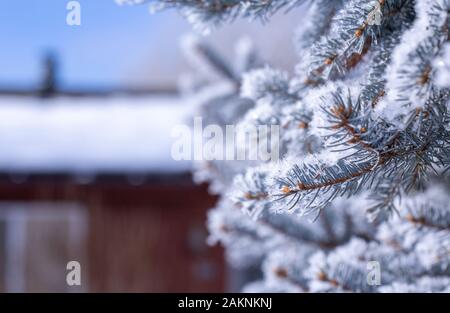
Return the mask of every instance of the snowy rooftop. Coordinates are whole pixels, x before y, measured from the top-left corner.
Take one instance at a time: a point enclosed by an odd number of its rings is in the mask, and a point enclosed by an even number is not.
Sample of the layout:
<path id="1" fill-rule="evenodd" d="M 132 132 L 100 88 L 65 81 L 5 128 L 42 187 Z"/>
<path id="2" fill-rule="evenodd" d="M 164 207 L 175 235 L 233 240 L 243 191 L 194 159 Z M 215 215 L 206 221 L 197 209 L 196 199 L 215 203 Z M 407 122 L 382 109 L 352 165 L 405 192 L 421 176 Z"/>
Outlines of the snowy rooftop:
<path id="1" fill-rule="evenodd" d="M 189 162 L 174 161 L 171 157 L 170 150 L 172 142 L 171 131 L 174 125 L 185 123 L 188 112 L 188 106 L 175 96 L 139 97 L 71 98 L 67 97 L 43 98 L 2 96 L 0 100 L 0 172 L 66 172 L 70 173 L 81 172 L 167 172 L 179 172 L 188 170 L 190 166 Z"/>

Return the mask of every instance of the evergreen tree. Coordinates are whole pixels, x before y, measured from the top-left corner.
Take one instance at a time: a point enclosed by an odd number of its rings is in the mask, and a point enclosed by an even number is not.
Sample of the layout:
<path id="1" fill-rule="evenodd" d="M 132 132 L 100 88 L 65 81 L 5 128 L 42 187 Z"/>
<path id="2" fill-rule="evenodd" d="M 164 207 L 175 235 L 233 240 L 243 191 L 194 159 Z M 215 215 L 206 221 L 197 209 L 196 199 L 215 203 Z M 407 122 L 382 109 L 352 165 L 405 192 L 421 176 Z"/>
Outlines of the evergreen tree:
<path id="1" fill-rule="evenodd" d="M 292 76 L 263 64 L 248 44 L 241 44 L 236 62 L 228 63 L 201 41 L 190 41 L 188 49 L 204 60 L 209 73 L 217 73 L 214 79 L 203 76 L 195 87 L 199 112 L 209 122 L 223 126 L 235 123 L 242 132 L 252 125 L 280 125 L 280 161 L 203 161 L 196 165 L 196 179 L 211 182 L 212 191 L 222 195 L 219 203 L 209 214 L 210 242 L 221 242 L 226 248 L 228 259 L 237 266 L 259 266 L 263 272 L 263 278 L 246 286 L 244 291 L 317 292 L 450 292 L 450 200 L 448 180 L 450 161 L 449 89 L 450 85 L 449 2 L 445 0 L 244 0 L 195 0 L 125 1 L 120 2 L 151 2 L 155 9 L 176 7 L 199 29 L 204 30 L 240 17 L 269 19 L 275 12 L 288 9 L 308 10 L 296 42 L 299 52 L 299 61 Z M 372 266 L 379 267 L 381 281 L 371 280 Z"/>

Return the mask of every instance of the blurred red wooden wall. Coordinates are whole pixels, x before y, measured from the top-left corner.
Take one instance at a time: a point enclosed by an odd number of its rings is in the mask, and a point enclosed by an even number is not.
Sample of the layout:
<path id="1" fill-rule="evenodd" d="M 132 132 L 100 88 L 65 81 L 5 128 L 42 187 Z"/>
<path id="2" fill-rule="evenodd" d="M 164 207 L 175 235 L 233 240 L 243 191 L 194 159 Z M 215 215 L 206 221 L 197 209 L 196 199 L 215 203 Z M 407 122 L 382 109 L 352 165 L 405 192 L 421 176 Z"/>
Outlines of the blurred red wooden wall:
<path id="1" fill-rule="evenodd" d="M 189 175 L 149 176 L 138 184 L 130 183 L 125 176 L 116 176 L 98 177 L 88 182 L 81 182 L 69 176 L 47 175 L 28 176 L 24 179 L 19 181 L 4 175 L 0 180 L 0 202 L 7 203 L 75 203 L 85 207 L 87 219 L 86 235 L 83 244 L 86 255 L 83 275 L 84 287 L 81 291 L 99 292 L 224 292 L 224 260 L 221 248 L 207 246 L 205 242 L 207 234 L 205 226 L 207 210 L 213 206 L 216 199 L 208 194 L 205 186 L 193 185 Z M 37 291 L 56 291 L 42 288 Z M 35 291 L 29 288 L 25 291 Z"/>

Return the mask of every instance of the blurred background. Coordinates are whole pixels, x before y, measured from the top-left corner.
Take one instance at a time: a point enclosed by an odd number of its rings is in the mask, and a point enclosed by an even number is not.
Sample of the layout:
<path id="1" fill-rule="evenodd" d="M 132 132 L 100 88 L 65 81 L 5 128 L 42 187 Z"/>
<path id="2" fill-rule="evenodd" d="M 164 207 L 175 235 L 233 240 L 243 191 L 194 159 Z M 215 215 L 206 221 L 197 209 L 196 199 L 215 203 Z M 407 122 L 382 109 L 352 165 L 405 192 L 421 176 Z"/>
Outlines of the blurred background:
<path id="1" fill-rule="evenodd" d="M 207 209 L 215 205 L 216 198 L 208 194 L 207 186 L 194 184 L 190 175 L 191 163 L 172 160 L 170 155 L 172 127 L 185 122 L 191 112 L 187 99 L 178 93 L 180 77 L 191 70 L 180 47 L 180 38 L 191 31 L 191 26 L 173 10 L 150 15 L 147 6 L 119 6 L 112 0 L 79 0 L 81 11 L 81 26 L 70 26 L 66 24 L 67 0 L 0 0 L 0 166 L 0 292 L 134 292 L 208 292 L 237 291 L 240 273 L 226 266 L 221 248 L 206 246 L 207 232 L 205 226 Z M 234 43 L 241 37 L 250 37 L 264 61 L 272 65 L 291 70 L 297 57 L 292 40 L 297 24 L 301 23 L 298 12 L 276 15 L 267 26 L 259 22 L 238 21 L 215 30 L 205 39 L 226 58 L 232 55 Z M 73 259 L 81 264 L 81 286 L 66 285 L 67 263 Z"/>

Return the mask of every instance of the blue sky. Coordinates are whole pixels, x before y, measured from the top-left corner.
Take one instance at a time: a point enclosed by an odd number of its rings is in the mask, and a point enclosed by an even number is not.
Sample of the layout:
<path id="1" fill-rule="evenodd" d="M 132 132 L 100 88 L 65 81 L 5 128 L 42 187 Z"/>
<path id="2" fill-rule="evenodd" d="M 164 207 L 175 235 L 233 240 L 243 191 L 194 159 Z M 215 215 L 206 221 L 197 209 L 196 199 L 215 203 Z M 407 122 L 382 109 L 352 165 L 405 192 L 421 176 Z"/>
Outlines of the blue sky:
<path id="1" fill-rule="evenodd" d="M 178 41 L 173 34 L 178 34 L 181 28 L 186 28 L 183 20 L 174 12 L 166 12 L 150 15 L 146 6 L 119 6 L 112 0 L 79 0 L 81 7 L 81 26 L 67 26 L 66 21 L 66 6 L 69 0 L 0 0 L 0 82 L 0 86 L 11 85 L 27 85 L 39 83 L 42 56 L 48 51 L 56 52 L 60 58 L 60 78 L 63 85 L 126 85 L 128 75 L 148 58 L 155 57 L 154 50 L 164 49 L 166 58 L 177 57 L 175 51 L 178 47 Z M 171 33 L 170 28 L 178 29 Z"/>

